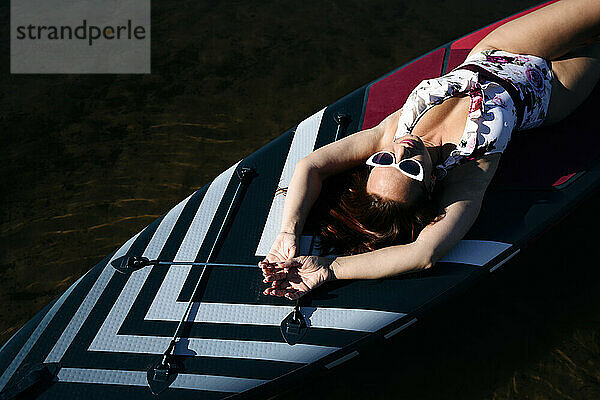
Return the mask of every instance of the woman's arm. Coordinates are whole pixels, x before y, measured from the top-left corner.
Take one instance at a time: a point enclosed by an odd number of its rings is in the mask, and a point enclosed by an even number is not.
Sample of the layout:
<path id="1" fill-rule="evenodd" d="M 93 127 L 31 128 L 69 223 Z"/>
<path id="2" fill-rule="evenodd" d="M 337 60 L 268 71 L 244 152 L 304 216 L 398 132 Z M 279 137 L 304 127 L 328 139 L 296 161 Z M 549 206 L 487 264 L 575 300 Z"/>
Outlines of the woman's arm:
<path id="1" fill-rule="evenodd" d="M 439 221 L 424 228 L 415 241 L 409 244 L 393 246 L 362 254 L 332 258 L 314 257 L 298 257 L 276 266 L 262 266 L 266 282 L 272 282 L 272 287 L 265 290 L 265 294 L 284 296 L 290 299 L 297 298 L 328 280 L 339 279 L 373 279 L 384 278 L 431 267 L 463 238 L 476 219 L 479 212 L 485 191 L 497 168 L 500 158 L 500 153 L 485 156 L 478 160 L 464 164 L 451 170 L 445 179 L 441 202 L 441 209 L 446 215 Z"/>
<path id="2" fill-rule="evenodd" d="M 382 278 L 431 267 L 450 250 L 463 238 L 475 221 L 479 213 L 484 194 L 497 168 L 501 153 L 495 153 L 451 170 L 445 180 L 441 200 L 441 212 L 446 213 L 442 219 L 425 227 L 414 242 L 404 245 L 394 246 L 367 253 L 345 257 L 340 257 L 332 265 L 332 269 L 336 278 L 341 279 L 374 278 Z"/>
<path id="3" fill-rule="evenodd" d="M 298 238 L 301 233 L 310 209 L 318 197 L 321 190 L 323 180 L 330 176 L 363 164 L 368 157 L 392 141 L 400 111 L 397 111 L 386 118 L 380 124 L 373 128 L 361 131 L 318 149 L 297 163 L 287 191 L 280 232 L 264 261 L 272 262 L 283 261 L 296 256 Z"/>
<path id="4" fill-rule="evenodd" d="M 386 136 L 386 131 L 392 131 L 389 118 L 374 128 L 361 131 L 335 142 L 322 147 L 313 152 L 298 162 L 295 167 L 294 172 L 287 191 L 282 221 L 281 231 L 300 234 L 309 211 L 318 197 L 324 180 L 330 176 L 363 164 L 368 157 L 382 147 Z"/>

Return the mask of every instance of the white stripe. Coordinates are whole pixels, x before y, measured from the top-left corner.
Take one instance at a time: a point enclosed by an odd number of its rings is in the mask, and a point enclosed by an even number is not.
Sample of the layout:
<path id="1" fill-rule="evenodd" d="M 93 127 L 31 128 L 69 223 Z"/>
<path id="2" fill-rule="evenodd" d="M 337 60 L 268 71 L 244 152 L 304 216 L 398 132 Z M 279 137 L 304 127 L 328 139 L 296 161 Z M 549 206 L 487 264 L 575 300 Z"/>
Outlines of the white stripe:
<path id="1" fill-rule="evenodd" d="M 70 294 L 83 278 L 85 275 L 81 277 L 64 292 L 53 305 L 44 316 L 36 328 L 31 334 L 26 342 L 16 355 L 0 377 L 0 391 L 4 388 L 16 370 L 40 337 L 44 331 Z"/>
<path id="2" fill-rule="evenodd" d="M 193 194 L 187 198 L 172 209 L 168 213 L 163 219 L 143 253 L 143 256 L 152 259 L 158 258 L 167 240 L 175 226 L 186 204 L 193 195 Z"/>
<path id="3" fill-rule="evenodd" d="M 120 294 L 93 340 L 88 350 L 92 350 L 104 347 L 104 343 L 114 341 L 120 342 L 117 338 L 117 333 L 139 293 L 152 268 L 144 268 L 132 273 Z M 123 351 L 130 351 L 136 353 L 142 352 L 143 347 L 138 348 L 131 350 L 124 346 Z M 149 340 L 157 340 L 153 337 L 150 337 Z"/>
<path id="4" fill-rule="evenodd" d="M 477 240 L 462 240 L 444 257 L 438 262 L 447 262 L 469 264 L 471 265 L 482 266 L 486 264 L 504 251 L 512 246 L 511 244 L 501 242 Z"/>
<path id="5" fill-rule="evenodd" d="M 64 354 L 88 316 L 101 294 L 102 294 L 114 272 L 114 268 L 109 264 L 115 259 L 124 255 L 140 233 L 127 241 L 113 256 L 104 268 L 82 303 L 57 341 L 45 359 L 45 363 L 59 362 L 62 358 Z"/>
<path id="6" fill-rule="evenodd" d="M 113 256 L 96 281 L 79 308 L 46 358 L 44 362 L 59 362 L 86 320 L 96 303 L 108 284 L 114 273 L 114 268 L 109 264 L 115 259 L 124 256 L 130 247 L 140 234 L 140 232 L 126 242 Z M 161 222 L 147 248 L 152 255 L 158 255 L 185 205 L 192 195 L 181 202 L 166 215 Z"/>
<path id="7" fill-rule="evenodd" d="M 238 393 L 268 382 L 265 380 L 233 377 L 204 375 L 179 374 L 173 383 L 170 387 L 184 389 L 202 390 Z"/>
<path id="8" fill-rule="evenodd" d="M 91 369 L 62 368 L 59 372 L 57 378 L 59 382 L 120 385 L 137 386 L 147 386 L 147 371 L 141 371 L 109 370 Z M 226 392 L 235 393 L 250 389 L 266 382 L 265 380 L 254 379 L 223 376 L 203 375 L 185 374 L 178 374 L 173 383 L 169 386 L 170 388 Z"/>
<path id="9" fill-rule="evenodd" d="M 279 326 L 282 320 L 293 310 L 292 306 L 257 305 L 251 304 L 201 303 L 195 308 L 194 322 L 215 323 L 246 324 L 268 326 Z M 317 328 L 328 328 L 367 332 L 373 332 L 406 315 L 402 313 L 360 309 L 322 308 L 308 307 L 302 307 L 301 312 L 306 316 L 310 326 Z M 178 321 L 183 317 L 187 303 L 176 301 L 176 296 L 172 298 L 161 298 L 157 296 L 145 318 L 147 320 L 172 321 Z M 182 287 L 185 275 L 183 271 L 179 274 L 174 274 L 169 278 L 176 282 L 180 282 Z M 170 272 L 178 268 L 172 267 Z"/>
<path id="10" fill-rule="evenodd" d="M 197 338 L 187 338 L 180 340 L 175 350 L 175 355 L 252 359 L 299 363 L 310 363 L 337 350 L 337 347 L 333 347 L 304 344 L 298 344 L 291 346 L 286 343 L 280 342 L 249 341 L 239 340 L 205 339 Z M 171 337 L 155 337 L 131 335 L 115 335 L 110 337 L 105 336 L 98 338 L 93 342 L 88 350 L 93 351 L 103 351 L 121 353 L 155 354 L 160 355 L 164 353 L 170 343 Z"/>
<path id="11" fill-rule="evenodd" d="M 11 342 L 11 341 L 17 337 L 23 328 L 23 326 L 17 330 L 2 346 L 0 349 L 0 355 L 4 350 Z"/>
<path id="12" fill-rule="evenodd" d="M 208 189 L 180 246 L 176 255 L 173 261 L 186 261 L 195 260 L 197 254 L 201 246 L 210 227 L 225 191 L 240 161 L 217 177 L 211 184 Z"/>
<path id="13" fill-rule="evenodd" d="M 147 373 L 143 371 L 108 370 L 94 369 L 61 368 L 56 377 L 59 382 L 83 383 L 94 384 L 109 384 L 135 386 L 147 386 Z"/>
<path id="14" fill-rule="evenodd" d="M 295 132 L 279 182 L 279 188 L 288 187 L 296 165 L 296 163 L 313 151 L 321 122 L 325 109 L 323 109 L 300 123 Z M 276 237 L 280 229 L 281 222 L 285 197 L 282 195 L 275 195 L 255 254 L 258 256 L 265 256 L 268 252 Z"/>

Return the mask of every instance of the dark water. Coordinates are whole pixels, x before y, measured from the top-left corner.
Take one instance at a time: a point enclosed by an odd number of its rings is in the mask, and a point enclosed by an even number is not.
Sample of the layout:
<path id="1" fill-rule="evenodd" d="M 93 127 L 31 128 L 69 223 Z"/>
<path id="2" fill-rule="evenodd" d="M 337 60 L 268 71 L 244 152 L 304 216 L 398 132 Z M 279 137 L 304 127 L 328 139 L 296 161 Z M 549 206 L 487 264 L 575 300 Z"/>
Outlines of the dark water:
<path id="1" fill-rule="evenodd" d="M 152 75 L 9 75 L 8 4 L 1 4 L 0 125 L 3 154 L 0 169 L 2 182 L 0 232 L 0 341 L 5 342 L 17 329 L 103 257 L 194 190 L 206 184 L 219 173 L 315 111 L 424 52 L 537 3 L 533 1 L 474 2 L 464 0 L 432 1 L 346 1 L 263 2 L 167 1 L 152 3 Z M 483 283 L 438 309 L 387 347 L 358 358 L 312 382 L 285 394 L 281 399 L 310 395 L 318 398 L 501 399 L 600 399 L 600 274 L 596 259 L 599 193 L 595 193 L 546 238 L 535 243 Z"/>

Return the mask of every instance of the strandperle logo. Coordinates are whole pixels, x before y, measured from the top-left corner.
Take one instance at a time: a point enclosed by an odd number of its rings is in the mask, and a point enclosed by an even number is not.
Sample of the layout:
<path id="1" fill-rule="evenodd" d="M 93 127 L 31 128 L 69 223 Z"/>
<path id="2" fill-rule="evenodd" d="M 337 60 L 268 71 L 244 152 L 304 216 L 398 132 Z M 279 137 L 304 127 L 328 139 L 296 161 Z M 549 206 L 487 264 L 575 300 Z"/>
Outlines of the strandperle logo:
<path id="1" fill-rule="evenodd" d="M 102 27 L 94 25 L 88 25 L 88 21 L 84 19 L 81 25 L 73 28 L 72 26 L 42 26 L 29 24 L 28 26 L 19 26 L 16 28 L 18 40 L 38 40 L 46 38 L 49 40 L 86 40 L 91 47 L 94 42 L 100 39 L 113 40 L 133 40 L 141 40 L 146 38 L 146 29 L 141 25 L 133 26 L 131 20 L 128 20 L 126 25 L 106 26 Z"/>
<path id="2" fill-rule="evenodd" d="M 11 0 L 11 73 L 17 74 L 46 73 L 150 73 L 150 35 L 150 0 Z"/>

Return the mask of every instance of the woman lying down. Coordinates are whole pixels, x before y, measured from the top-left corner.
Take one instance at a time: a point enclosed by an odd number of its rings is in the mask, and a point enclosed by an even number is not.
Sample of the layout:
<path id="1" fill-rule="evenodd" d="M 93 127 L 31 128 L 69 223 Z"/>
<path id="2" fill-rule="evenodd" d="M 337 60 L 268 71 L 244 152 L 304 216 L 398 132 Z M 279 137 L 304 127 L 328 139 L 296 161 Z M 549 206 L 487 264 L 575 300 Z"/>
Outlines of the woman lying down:
<path id="1" fill-rule="evenodd" d="M 430 268 L 463 238 L 476 219 L 487 187 L 495 173 L 501 156 L 514 132 L 554 123 L 566 117 L 589 96 L 600 75 L 600 0 L 562 0 L 507 23 L 492 32 L 476 45 L 463 64 L 444 76 L 421 82 L 412 92 L 401 109 L 391 114 L 375 127 L 354 134 L 316 150 L 297 164 L 286 197 L 281 230 L 264 261 L 259 263 L 268 286 L 265 295 L 282 296 L 294 300 L 327 281 L 338 279 L 377 279 Z M 325 179 L 361 166 L 353 177 L 353 184 L 343 192 L 336 206 L 329 211 L 329 219 L 321 231 L 321 247 L 341 256 L 334 257 L 298 256 L 298 241 L 309 212 L 318 197 Z"/>

